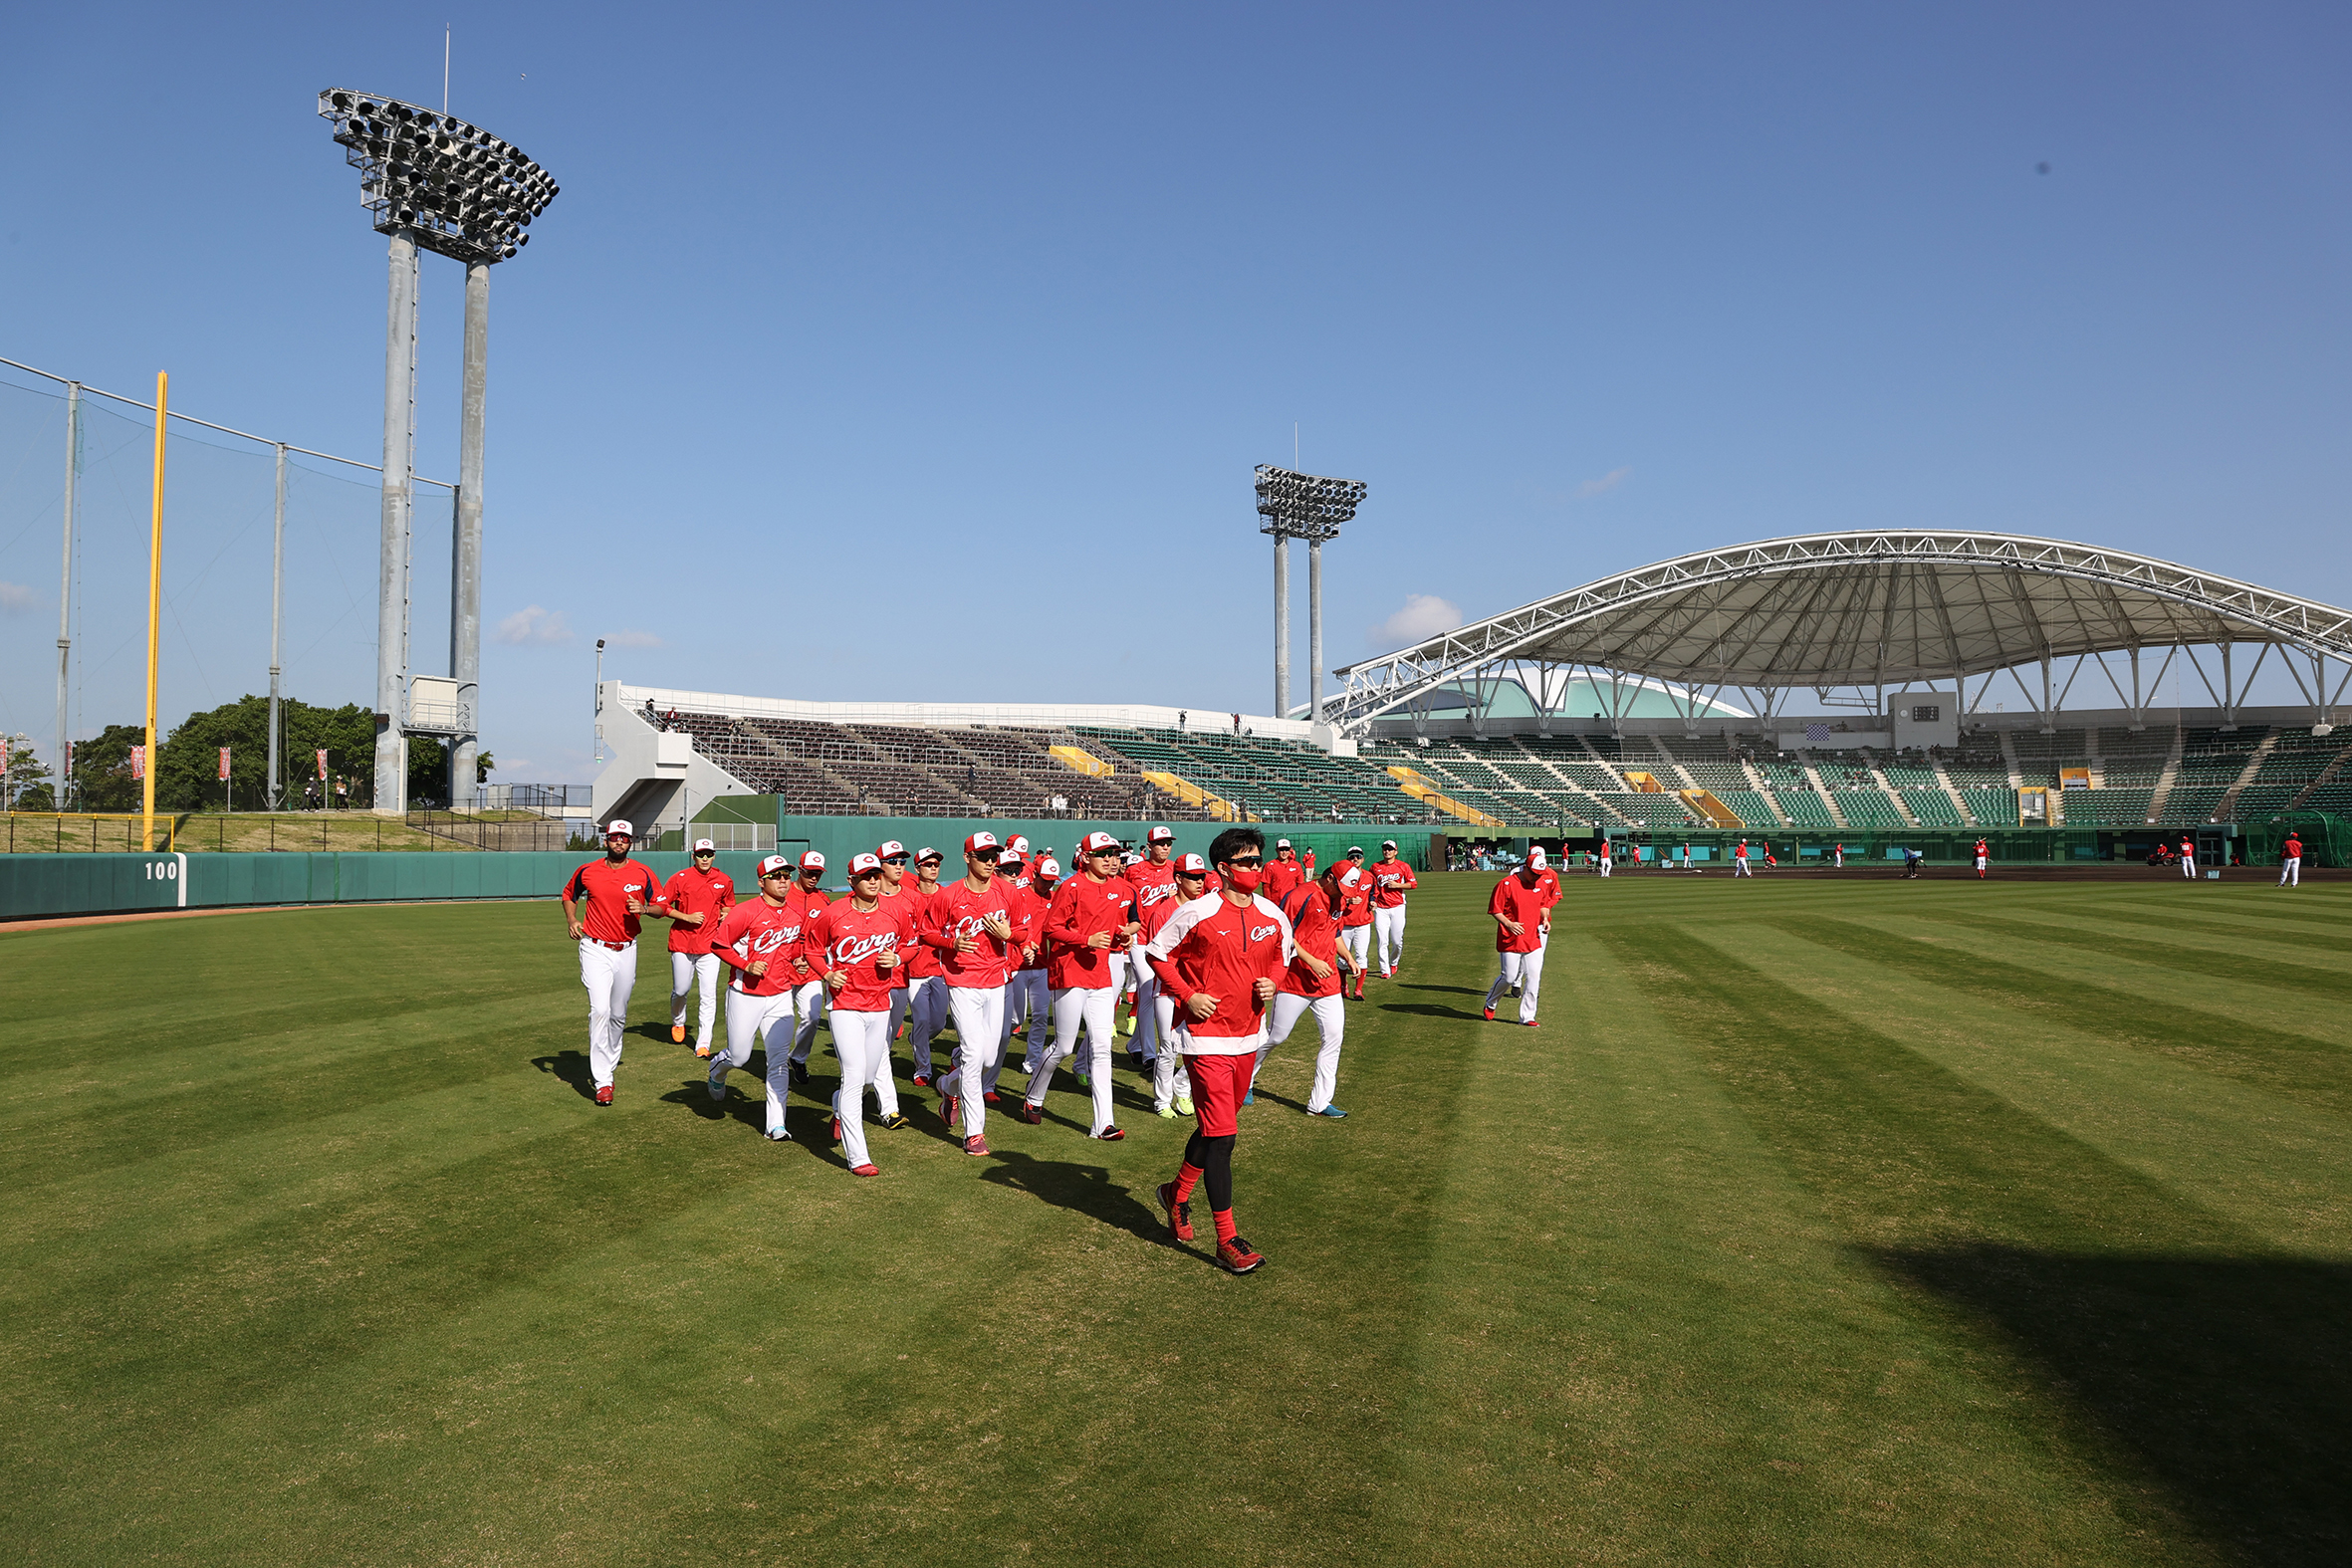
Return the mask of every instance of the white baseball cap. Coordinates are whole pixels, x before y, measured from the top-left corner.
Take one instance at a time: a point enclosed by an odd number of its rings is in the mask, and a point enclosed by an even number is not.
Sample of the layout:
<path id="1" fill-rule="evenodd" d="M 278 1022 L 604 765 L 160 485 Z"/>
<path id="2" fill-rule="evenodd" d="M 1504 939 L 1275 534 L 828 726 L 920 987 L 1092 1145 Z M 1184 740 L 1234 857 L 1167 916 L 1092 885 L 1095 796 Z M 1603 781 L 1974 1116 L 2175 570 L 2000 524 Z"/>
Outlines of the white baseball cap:
<path id="1" fill-rule="evenodd" d="M 1025 836 L 1017 835 L 1004 846 L 1008 854 L 1018 857 L 1027 857 L 1030 851 L 1030 845 Z"/>
<path id="2" fill-rule="evenodd" d="M 1146 836 L 1148 842 L 1172 842 L 1175 836 L 1171 828 L 1161 824 L 1150 829 Z"/>
<path id="3" fill-rule="evenodd" d="M 1041 859 L 1035 865 L 1035 876 L 1044 880 L 1055 880 L 1060 877 L 1061 871 L 1058 861 L 1049 856 Z"/>
<path id="4" fill-rule="evenodd" d="M 972 833 L 965 841 L 964 850 L 967 855 L 972 855 L 981 850 L 996 850 L 1002 847 L 994 834 L 986 829 Z"/>
<path id="5" fill-rule="evenodd" d="M 1384 840 L 1381 846 L 1385 849 L 1396 849 L 1398 845 L 1397 841 L 1393 840 Z"/>
<path id="6" fill-rule="evenodd" d="M 922 846 L 915 855 L 915 860 L 918 864 L 926 862 L 942 862 L 944 857 L 941 851 L 931 846 Z"/>
<path id="7" fill-rule="evenodd" d="M 1117 850 L 1121 847 L 1118 840 L 1106 831 L 1097 830 L 1086 835 L 1080 845 L 1081 852 L 1089 854 Z"/>
<path id="8" fill-rule="evenodd" d="M 1127 865 L 1133 865 L 1142 863 L 1144 857 L 1138 852 L 1130 850 L 1126 852 L 1123 858 L 1123 863 Z"/>
<path id="9" fill-rule="evenodd" d="M 1529 847 L 1527 858 L 1527 863 L 1529 867 L 1539 869 L 1543 868 L 1546 862 L 1545 850 L 1539 845 Z"/>
<path id="10" fill-rule="evenodd" d="M 1187 853 L 1178 858 L 1176 865 L 1179 872 L 1186 875 L 1206 875 L 1209 869 L 1206 859 L 1198 853 Z"/>
<path id="11" fill-rule="evenodd" d="M 762 879 L 779 874 L 789 874 L 792 868 L 790 858 L 781 854 L 772 854 L 759 862 L 758 873 Z"/>
<path id="12" fill-rule="evenodd" d="M 633 826 L 627 819 L 615 817 L 606 824 L 603 834 L 608 837 L 613 835 L 634 836 Z"/>
<path id="13" fill-rule="evenodd" d="M 879 856 L 870 851 L 854 853 L 848 865 L 848 876 L 853 879 L 868 872 L 879 872 L 883 867 Z"/>
<path id="14" fill-rule="evenodd" d="M 823 870 L 826 864 L 824 856 L 820 852 L 812 850 L 804 853 L 799 862 L 801 870 Z"/>
<path id="15" fill-rule="evenodd" d="M 694 853 L 711 852 L 716 852 L 716 846 L 713 840 L 706 838 L 694 840 L 693 849 Z"/>
<path id="16" fill-rule="evenodd" d="M 1293 847 L 1291 841 L 1287 838 L 1278 838 L 1277 845 L 1278 848 L 1288 848 Z"/>
<path id="17" fill-rule="evenodd" d="M 905 846 L 897 840 L 886 840 L 874 852 L 878 859 L 886 859 L 894 855 L 901 855 L 907 852 Z"/>

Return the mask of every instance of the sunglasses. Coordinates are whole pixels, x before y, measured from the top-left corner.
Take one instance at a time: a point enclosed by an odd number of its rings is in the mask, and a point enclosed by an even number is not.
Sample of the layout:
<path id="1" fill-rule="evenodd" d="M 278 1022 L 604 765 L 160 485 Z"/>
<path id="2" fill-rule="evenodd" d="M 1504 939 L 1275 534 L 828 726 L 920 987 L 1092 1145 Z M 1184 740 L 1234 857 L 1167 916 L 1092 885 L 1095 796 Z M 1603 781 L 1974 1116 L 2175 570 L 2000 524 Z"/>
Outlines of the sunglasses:
<path id="1" fill-rule="evenodd" d="M 1263 863 L 1263 856 L 1246 856 L 1232 858 L 1226 863 L 1237 868 L 1254 868 L 1261 867 Z"/>
<path id="2" fill-rule="evenodd" d="M 792 872 L 779 870 L 775 872 L 766 873 L 761 876 L 759 880 L 791 880 Z"/>
<path id="3" fill-rule="evenodd" d="M 980 861 L 996 861 L 1000 855 L 1000 851 L 993 849 L 982 849 L 971 853 L 969 858 Z"/>
<path id="4" fill-rule="evenodd" d="M 909 864 L 909 857 L 902 854 L 884 857 L 884 864 L 903 866 Z"/>
<path id="5" fill-rule="evenodd" d="M 871 868 L 854 873 L 852 880 L 861 881 L 878 878 L 883 874 L 879 868 Z"/>
<path id="6" fill-rule="evenodd" d="M 711 850 L 698 850 L 694 852 L 694 857 L 699 859 L 704 858 L 715 858 L 715 851 Z"/>

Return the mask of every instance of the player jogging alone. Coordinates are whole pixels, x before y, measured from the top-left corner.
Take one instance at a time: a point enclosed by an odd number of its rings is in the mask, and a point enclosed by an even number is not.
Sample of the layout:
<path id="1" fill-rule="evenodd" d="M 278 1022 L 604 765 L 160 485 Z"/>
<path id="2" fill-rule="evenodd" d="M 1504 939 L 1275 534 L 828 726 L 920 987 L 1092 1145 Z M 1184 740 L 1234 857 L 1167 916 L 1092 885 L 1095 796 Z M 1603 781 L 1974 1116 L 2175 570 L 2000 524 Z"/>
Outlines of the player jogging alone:
<path id="1" fill-rule="evenodd" d="M 928 904 L 920 938 L 938 954 L 958 1043 L 948 1071 L 938 1077 L 942 1116 L 950 1129 L 962 1128 L 965 1153 L 981 1157 L 990 1153 L 985 1140 L 984 1080 L 1000 1054 L 1006 981 L 1021 952 L 1014 933 L 1013 890 L 995 875 L 1001 848 L 994 834 L 983 830 L 970 835 L 964 846 L 966 877 L 944 887 Z"/>
<path id="2" fill-rule="evenodd" d="M 1413 867 L 1399 857 L 1397 841 L 1389 840 L 1382 843 L 1382 857 L 1370 867 L 1372 877 L 1373 945 L 1381 978 L 1391 978 L 1401 966 L 1407 910 L 1406 894 L 1418 887 Z"/>
<path id="3" fill-rule="evenodd" d="M 622 1052 L 627 1005 L 636 975 L 635 943 L 642 915 L 667 918 L 665 900 L 651 871 L 629 856 L 634 829 L 627 819 L 615 818 L 606 825 L 604 858 L 578 867 L 562 893 L 569 931 L 579 950 L 583 985 L 589 997 L 589 1061 L 596 1105 L 609 1106 L 613 1101 L 613 1080 Z"/>
<path id="4" fill-rule="evenodd" d="M 1520 998 L 1519 1023 L 1535 1028 L 1544 938 L 1546 934 L 1548 909 L 1542 877 L 1545 856 L 1541 846 L 1529 847 L 1525 864 L 1499 881 L 1490 899 L 1489 911 L 1496 923 L 1500 971 L 1484 1003 L 1484 1018 L 1492 1020 L 1507 989 L 1517 986 Z"/>
<path id="5" fill-rule="evenodd" d="M 1735 876 L 1746 876 L 1753 877 L 1753 872 L 1749 862 L 1749 849 L 1747 841 L 1744 837 L 1738 844 L 1735 850 L 1734 861 Z"/>
<path id="6" fill-rule="evenodd" d="M 2298 832 L 2290 830 L 2282 846 L 2281 867 L 2278 885 L 2299 887 L 2299 873 L 2303 847 Z"/>
<path id="7" fill-rule="evenodd" d="M 1257 894 L 1263 877 L 1264 837 L 1253 827 L 1228 827 L 1215 838 L 1208 858 L 1221 880 L 1220 889 L 1182 905 L 1144 951 L 1170 995 L 1181 999 L 1176 1044 L 1191 1069 L 1197 1121 L 1175 1180 L 1160 1186 L 1157 1195 L 1177 1240 L 1192 1239 L 1188 1203 L 1196 1187 L 1205 1187 L 1212 1213 L 1219 1260 L 1236 1275 L 1256 1270 L 1266 1260 L 1240 1236 L 1233 1212 L 1232 1154 L 1238 1133 L 1238 1113 L 1264 1037 L 1266 1015 L 1294 952 L 1289 925 L 1279 909 Z"/>
<path id="8" fill-rule="evenodd" d="M 887 1078 L 893 981 L 902 949 L 915 941 L 908 911 L 883 900 L 884 863 L 878 855 L 870 852 L 855 854 L 849 862 L 849 899 L 821 908 L 808 925 L 803 948 L 831 997 L 828 1016 L 841 1076 L 832 1103 L 831 1133 L 852 1173 L 865 1178 L 879 1174 L 869 1158 L 861 1120 L 866 1085 Z M 885 1125 L 904 1125 L 891 1106 L 885 1103 Z"/>
<path id="9" fill-rule="evenodd" d="M 765 1136 L 773 1141 L 789 1141 L 785 1111 L 789 1080 L 789 1049 L 798 980 L 794 961 L 801 957 L 804 914 L 793 898 L 793 861 L 781 854 L 765 857 L 757 868 L 758 896 L 735 906 L 711 935 L 712 954 L 734 971 L 726 1008 L 727 1045 L 713 1059 L 706 1081 L 711 1100 L 724 1102 L 729 1071 L 747 1065 L 754 1045 L 766 1041 L 767 1056 Z"/>
<path id="10" fill-rule="evenodd" d="M 711 1037 L 722 984 L 720 961 L 710 952 L 710 937 L 736 901 L 732 878 L 715 868 L 716 844 L 708 838 L 694 841 L 692 863 L 675 874 L 663 890 L 673 919 L 668 941 L 672 972 L 671 991 L 671 1041 L 681 1043 L 686 1039 L 686 1008 L 693 993 L 699 985 L 700 1005 L 695 1040 L 696 1056 L 706 1058 L 712 1053 Z"/>

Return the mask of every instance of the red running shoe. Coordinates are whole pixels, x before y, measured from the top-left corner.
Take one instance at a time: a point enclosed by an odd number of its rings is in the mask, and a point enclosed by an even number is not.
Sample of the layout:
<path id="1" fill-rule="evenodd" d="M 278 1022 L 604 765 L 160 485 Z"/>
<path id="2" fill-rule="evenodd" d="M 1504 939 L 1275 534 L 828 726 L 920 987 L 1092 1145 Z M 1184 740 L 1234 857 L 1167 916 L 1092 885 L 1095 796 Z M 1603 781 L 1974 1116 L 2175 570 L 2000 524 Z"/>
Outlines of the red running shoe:
<path id="1" fill-rule="evenodd" d="M 1042 1123 L 1043 1118 L 1041 1108 L 1025 1099 L 1016 1113 L 1019 1119 L 1028 1124 L 1037 1125 Z"/>
<path id="2" fill-rule="evenodd" d="M 1175 1202 L 1175 1183 L 1168 1182 L 1160 1185 L 1157 1191 L 1158 1201 L 1166 1214 L 1175 1238 L 1181 1241 L 1191 1241 L 1195 1234 L 1189 1216 L 1189 1204 Z"/>
<path id="3" fill-rule="evenodd" d="M 1524 1020 L 1527 1027 L 1533 1028 L 1538 1026 L 1538 1020 L 1532 1019 Z"/>
<path id="4" fill-rule="evenodd" d="M 940 1111 L 943 1120 L 951 1130 L 960 1123 L 960 1100 L 956 1097 L 943 1094 Z"/>
<path id="5" fill-rule="evenodd" d="M 983 1136 L 976 1134 L 964 1140 L 964 1151 L 967 1155 L 978 1156 L 986 1156 L 991 1152 Z"/>
<path id="6" fill-rule="evenodd" d="M 1484 1018 L 1489 1021 L 1493 1021 L 1496 1016 L 1495 1008 L 1488 1007 L 1483 1009 Z"/>
<path id="7" fill-rule="evenodd" d="M 869 1163 L 859 1165 L 851 1168 L 851 1174 L 861 1177 L 873 1177 L 878 1175 L 878 1168 Z"/>
<path id="8" fill-rule="evenodd" d="M 1264 1263 L 1264 1257 L 1253 1249 L 1248 1242 L 1237 1235 L 1231 1240 L 1218 1243 L 1218 1258 L 1232 1273 L 1241 1274 L 1253 1271 Z"/>
<path id="9" fill-rule="evenodd" d="M 1126 1135 L 1124 1131 L 1115 1125 L 1105 1127 L 1099 1134 L 1094 1135 L 1099 1141 L 1117 1141 L 1123 1139 Z"/>
<path id="10" fill-rule="evenodd" d="M 830 1119 L 829 1128 L 830 1142 L 837 1145 L 842 1142 L 842 1129 L 840 1120 L 837 1116 Z"/>
<path id="11" fill-rule="evenodd" d="M 928 1089 L 931 1085 L 931 1077 L 928 1073 L 916 1072 L 911 1079 L 914 1087 Z"/>
<path id="12" fill-rule="evenodd" d="M 596 1087 L 594 1097 L 595 1103 L 600 1106 L 610 1106 L 613 1102 L 613 1088 L 610 1084 Z"/>

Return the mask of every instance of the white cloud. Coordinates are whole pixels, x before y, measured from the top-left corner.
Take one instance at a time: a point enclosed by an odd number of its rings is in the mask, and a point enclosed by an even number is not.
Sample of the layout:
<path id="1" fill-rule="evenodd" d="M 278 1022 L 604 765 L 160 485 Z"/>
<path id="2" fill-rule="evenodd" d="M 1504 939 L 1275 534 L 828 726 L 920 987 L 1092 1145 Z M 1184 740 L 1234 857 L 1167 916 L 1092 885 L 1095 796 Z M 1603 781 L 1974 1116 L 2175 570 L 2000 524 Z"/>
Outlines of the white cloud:
<path id="1" fill-rule="evenodd" d="M 1590 499 L 1606 493 L 1619 487 L 1631 474 L 1631 467 L 1621 467 L 1611 471 L 1599 479 L 1584 482 L 1577 489 L 1577 499 Z"/>
<path id="2" fill-rule="evenodd" d="M 495 641 L 511 645 L 554 644 L 570 641 L 573 635 L 562 612 L 551 612 L 534 603 L 500 620 L 494 634 Z"/>
<path id="3" fill-rule="evenodd" d="M 624 629 L 606 638 L 610 646 L 618 648 L 657 648 L 665 645 L 663 639 L 653 633 L 632 629 Z"/>
<path id="4" fill-rule="evenodd" d="M 12 613 L 21 612 L 34 608 L 39 600 L 33 589 L 0 579 L 0 610 Z"/>
<path id="5" fill-rule="evenodd" d="M 1462 625 L 1465 617 L 1457 604 L 1436 595 L 1409 594 L 1401 608 L 1385 620 L 1367 629 L 1367 641 L 1376 649 L 1387 650 L 1412 644 Z"/>

